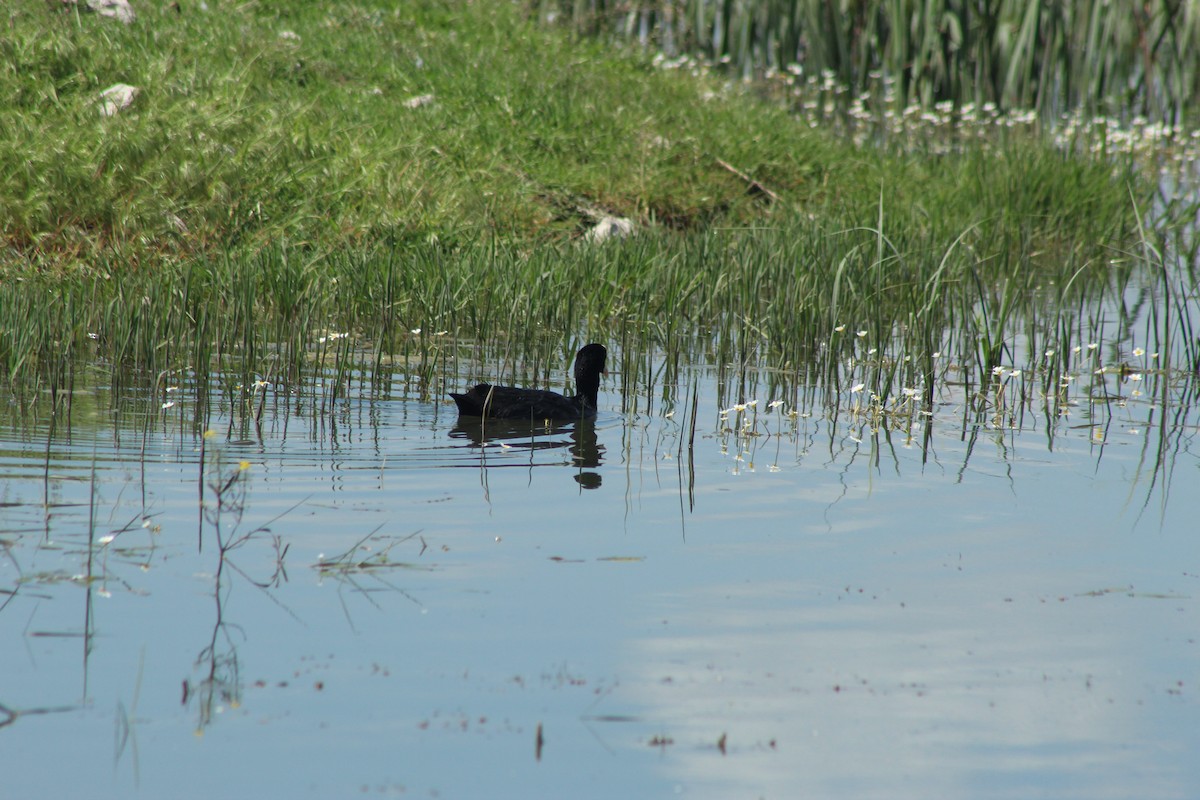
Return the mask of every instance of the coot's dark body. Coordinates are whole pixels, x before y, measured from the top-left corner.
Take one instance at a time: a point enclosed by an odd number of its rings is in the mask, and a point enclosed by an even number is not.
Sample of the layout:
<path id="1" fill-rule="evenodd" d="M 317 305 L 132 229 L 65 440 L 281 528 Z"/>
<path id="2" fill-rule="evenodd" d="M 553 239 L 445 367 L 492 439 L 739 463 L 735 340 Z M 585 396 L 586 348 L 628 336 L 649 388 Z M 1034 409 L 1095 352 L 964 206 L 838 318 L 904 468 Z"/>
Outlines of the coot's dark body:
<path id="1" fill-rule="evenodd" d="M 595 417 L 600 376 L 605 371 L 607 352 L 604 346 L 592 343 L 578 350 L 574 365 L 575 395 L 567 396 L 543 390 L 496 386 L 481 382 L 463 394 L 450 393 L 458 408 L 460 416 L 483 417 L 497 419 L 528 420 L 536 422 L 548 419 L 563 420 Z"/>

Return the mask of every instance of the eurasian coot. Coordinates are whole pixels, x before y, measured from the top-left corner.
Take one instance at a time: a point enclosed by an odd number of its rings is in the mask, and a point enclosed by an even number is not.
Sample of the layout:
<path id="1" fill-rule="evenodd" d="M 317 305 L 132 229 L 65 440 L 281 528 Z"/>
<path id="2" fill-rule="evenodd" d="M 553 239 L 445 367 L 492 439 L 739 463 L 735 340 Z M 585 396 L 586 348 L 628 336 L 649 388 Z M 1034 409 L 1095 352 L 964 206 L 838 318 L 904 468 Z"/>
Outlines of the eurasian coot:
<path id="1" fill-rule="evenodd" d="M 605 371 L 607 351 L 603 345 L 591 343 L 578 350 L 574 366 L 575 396 L 566 396 L 550 391 L 478 384 L 463 394 L 449 393 L 456 403 L 460 415 L 501 419 L 522 419 L 537 422 L 548 419 L 563 420 L 595 417 L 600 376 Z"/>

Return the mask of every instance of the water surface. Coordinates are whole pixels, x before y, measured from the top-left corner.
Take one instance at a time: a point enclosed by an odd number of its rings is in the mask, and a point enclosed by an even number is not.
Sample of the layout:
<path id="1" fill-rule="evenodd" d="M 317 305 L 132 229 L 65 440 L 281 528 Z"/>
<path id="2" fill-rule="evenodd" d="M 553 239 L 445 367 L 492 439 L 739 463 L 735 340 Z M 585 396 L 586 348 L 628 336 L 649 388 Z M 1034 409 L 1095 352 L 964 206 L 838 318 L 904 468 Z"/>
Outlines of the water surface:
<path id="1" fill-rule="evenodd" d="M 258 426 L 228 404 L 217 408 L 205 439 L 192 427 L 186 386 L 168 408 L 146 393 L 81 392 L 67 417 L 11 413 L 0 440 L 0 664 L 5 797 L 407 796 L 462 797 L 1192 797 L 1198 784 L 1199 574 L 1196 414 L 1188 405 L 1164 410 L 1160 392 L 1077 408 L 1067 419 L 1030 413 L 995 424 L 947 387 L 930 415 L 873 425 L 848 388 L 834 413 L 765 395 L 734 409 L 711 364 L 685 366 L 677 399 L 647 412 L 604 385 L 597 422 L 534 432 L 458 426 L 449 402 L 409 392 L 402 375 L 391 389 L 357 390 L 324 408 L 271 386 Z"/>

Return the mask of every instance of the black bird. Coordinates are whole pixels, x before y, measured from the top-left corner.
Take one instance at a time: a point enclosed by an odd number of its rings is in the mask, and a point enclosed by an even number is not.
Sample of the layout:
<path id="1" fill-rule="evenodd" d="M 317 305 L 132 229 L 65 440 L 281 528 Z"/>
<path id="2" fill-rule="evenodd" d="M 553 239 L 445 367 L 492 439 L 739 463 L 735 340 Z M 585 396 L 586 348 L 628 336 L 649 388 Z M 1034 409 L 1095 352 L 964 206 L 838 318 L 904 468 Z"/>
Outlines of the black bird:
<path id="1" fill-rule="evenodd" d="M 458 408 L 460 416 L 465 416 L 534 421 L 590 418 L 596 415 L 598 393 L 601 373 L 605 372 L 607 351 L 603 345 L 592 343 L 581 348 L 576 355 L 574 366 L 575 396 L 566 396 L 550 391 L 478 384 L 463 394 L 450 393 Z"/>

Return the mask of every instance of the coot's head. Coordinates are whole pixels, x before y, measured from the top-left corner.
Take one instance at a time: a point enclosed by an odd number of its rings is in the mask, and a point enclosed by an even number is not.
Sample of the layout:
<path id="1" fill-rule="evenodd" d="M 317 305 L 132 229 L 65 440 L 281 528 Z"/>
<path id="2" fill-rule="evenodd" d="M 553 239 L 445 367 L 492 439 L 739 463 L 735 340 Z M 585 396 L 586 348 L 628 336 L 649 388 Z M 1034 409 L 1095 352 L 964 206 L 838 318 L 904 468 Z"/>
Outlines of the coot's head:
<path id="1" fill-rule="evenodd" d="M 577 380 L 581 373 L 593 373 L 597 375 L 606 372 L 607 350 L 602 344 L 592 343 L 586 345 L 577 352 L 575 363 L 575 371 Z"/>
<path id="2" fill-rule="evenodd" d="M 574 375 L 576 391 L 585 398 L 594 408 L 600 381 L 600 375 L 606 371 L 607 350 L 602 344 L 592 343 L 586 345 L 577 352 L 574 368 Z"/>

